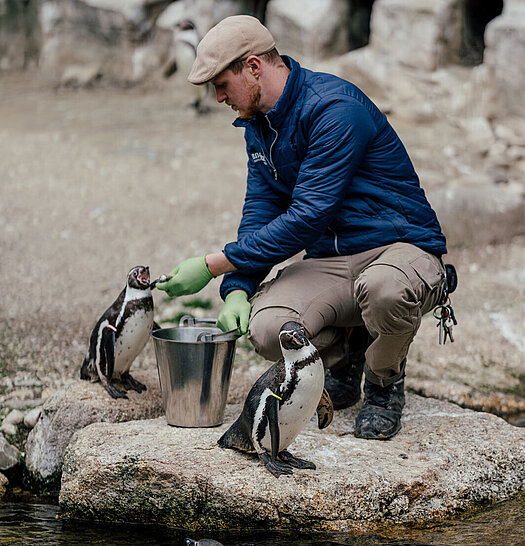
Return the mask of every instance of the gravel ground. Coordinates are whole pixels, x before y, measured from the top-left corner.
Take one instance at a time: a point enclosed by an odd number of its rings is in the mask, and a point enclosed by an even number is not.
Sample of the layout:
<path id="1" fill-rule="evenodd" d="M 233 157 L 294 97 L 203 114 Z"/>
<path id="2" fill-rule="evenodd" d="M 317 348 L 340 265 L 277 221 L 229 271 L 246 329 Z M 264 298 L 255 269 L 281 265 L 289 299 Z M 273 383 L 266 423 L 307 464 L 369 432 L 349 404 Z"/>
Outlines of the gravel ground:
<path id="1" fill-rule="evenodd" d="M 76 380 L 94 322 L 123 288 L 128 269 L 138 264 L 149 265 L 153 276 L 170 271 L 181 259 L 221 249 L 224 243 L 234 239 L 244 195 L 246 162 L 242 132 L 231 126 L 233 111 L 216 104 L 208 116 L 197 116 L 188 103 L 185 87 L 176 82 L 126 89 L 56 90 L 30 73 L 4 73 L 0 82 L 0 149 L 2 153 L 2 198 L 0 202 L 1 272 L 5 281 L 0 314 L 0 408 L 36 405 L 57 387 Z M 450 368 L 457 370 L 459 360 L 466 376 L 451 378 L 466 392 L 477 394 L 479 388 L 509 392 L 523 403 L 523 346 L 519 346 L 523 325 L 523 283 L 519 284 L 524 258 L 520 227 L 500 230 L 497 241 L 480 235 L 492 229 L 494 215 L 484 216 L 467 240 L 461 228 L 447 222 L 459 213 L 438 199 L 444 189 L 466 171 L 476 181 L 479 170 L 476 157 L 465 155 L 461 164 L 447 162 L 447 142 L 461 142 L 462 134 L 456 125 L 442 122 L 417 124 L 391 116 L 391 121 L 400 133 L 419 172 L 435 174 L 421 179 L 439 213 L 443 210 L 444 229 L 453 243 L 449 258 L 463 269 L 462 288 L 455 300 L 464 305 L 468 340 L 446 347 L 438 359 L 433 319 L 424 322 L 423 331 L 413 350 L 421 377 L 416 390 L 451 399 Z M 159 293 L 154 293 L 159 319 L 170 319 L 197 299 L 189 296 L 168 304 Z M 209 300 L 210 309 L 196 309 L 202 315 L 217 316 L 220 306 L 217 279 L 200 294 L 198 300 Z M 511 336 L 494 326 L 490 313 L 506 313 L 511 308 Z M 243 341 L 237 359 L 240 366 L 251 366 L 258 359 Z M 497 378 L 476 380 L 477 370 L 491 364 L 499 366 Z M 135 366 L 156 366 L 150 345 Z M 447 165 L 446 183 L 438 174 L 440 165 Z M 496 278 L 497 291 L 485 290 L 483 283 L 491 285 Z M 430 375 L 431 384 L 423 385 Z"/>

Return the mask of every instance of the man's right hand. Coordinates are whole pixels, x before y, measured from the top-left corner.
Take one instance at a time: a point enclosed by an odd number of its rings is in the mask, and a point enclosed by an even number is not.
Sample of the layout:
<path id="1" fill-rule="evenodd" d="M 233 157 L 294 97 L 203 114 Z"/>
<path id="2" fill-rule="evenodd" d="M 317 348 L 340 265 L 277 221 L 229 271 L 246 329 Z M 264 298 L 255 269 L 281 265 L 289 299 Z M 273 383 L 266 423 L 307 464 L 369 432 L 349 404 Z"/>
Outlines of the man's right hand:
<path id="1" fill-rule="evenodd" d="M 248 330 L 251 305 L 248 300 L 248 296 L 246 292 L 242 290 L 236 290 L 231 292 L 226 296 L 224 305 L 219 315 L 217 322 L 217 326 L 223 331 L 229 331 L 238 328 L 241 334 L 246 334 Z"/>
<path id="2" fill-rule="evenodd" d="M 157 282 L 156 288 L 167 292 L 170 297 L 182 296 L 197 293 L 202 289 L 211 281 L 213 277 L 207 266 L 205 256 L 186 259 L 180 263 L 175 269 L 171 271 L 164 282 Z"/>

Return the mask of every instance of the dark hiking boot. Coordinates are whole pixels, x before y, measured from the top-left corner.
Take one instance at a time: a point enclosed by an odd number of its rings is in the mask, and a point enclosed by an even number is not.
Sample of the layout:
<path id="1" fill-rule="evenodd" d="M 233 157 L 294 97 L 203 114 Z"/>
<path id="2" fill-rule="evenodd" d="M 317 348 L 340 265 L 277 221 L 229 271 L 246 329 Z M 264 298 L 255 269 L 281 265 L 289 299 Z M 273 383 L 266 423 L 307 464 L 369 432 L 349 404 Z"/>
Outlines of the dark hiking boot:
<path id="1" fill-rule="evenodd" d="M 365 399 L 362 407 L 356 419 L 354 435 L 358 438 L 385 440 L 394 436 L 401 429 L 401 416 L 403 407 L 405 403 L 404 388 L 404 376 L 387 387 L 382 387 L 373 383 L 366 379 L 364 383 L 364 393 Z"/>
<path id="2" fill-rule="evenodd" d="M 334 409 L 344 409 L 353 406 L 360 400 L 361 394 L 361 383 L 365 360 L 365 353 L 372 340 L 368 332 L 364 326 L 354 327 L 348 340 L 349 350 L 345 362 L 340 366 L 335 369 L 331 369 L 326 372 L 325 379 L 325 387 L 331 398 Z"/>

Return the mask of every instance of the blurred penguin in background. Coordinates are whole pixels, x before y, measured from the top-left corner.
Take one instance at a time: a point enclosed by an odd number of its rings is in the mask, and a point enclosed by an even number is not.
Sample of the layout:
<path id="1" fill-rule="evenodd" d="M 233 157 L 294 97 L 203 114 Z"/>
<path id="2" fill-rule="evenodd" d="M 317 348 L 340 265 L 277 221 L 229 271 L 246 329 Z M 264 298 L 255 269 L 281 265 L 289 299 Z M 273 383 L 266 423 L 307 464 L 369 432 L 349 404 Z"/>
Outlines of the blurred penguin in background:
<path id="1" fill-rule="evenodd" d="M 209 85 L 201 86 L 192 85 L 187 82 L 187 77 L 195 60 L 197 46 L 200 40 L 195 24 L 189 19 L 183 19 L 175 25 L 174 32 L 173 49 L 163 75 L 167 78 L 171 77 L 175 72 L 179 72 L 186 83 L 185 84 L 191 99 L 190 105 L 196 110 L 198 114 L 204 114 L 208 113 L 210 109 L 206 102 L 206 97 L 209 93 L 210 88 Z"/>

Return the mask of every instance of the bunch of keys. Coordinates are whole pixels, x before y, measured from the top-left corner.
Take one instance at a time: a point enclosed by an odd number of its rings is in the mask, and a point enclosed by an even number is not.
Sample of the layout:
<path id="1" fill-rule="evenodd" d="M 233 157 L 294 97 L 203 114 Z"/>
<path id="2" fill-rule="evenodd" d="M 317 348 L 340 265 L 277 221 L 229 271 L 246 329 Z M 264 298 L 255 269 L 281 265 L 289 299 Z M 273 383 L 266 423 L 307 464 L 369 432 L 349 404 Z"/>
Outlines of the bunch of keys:
<path id="1" fill-rule="evenodd" d="M 445 344 L 448 336 L 451 342 L 454 342 L 453 331 L 453 326 L 457 325 L 457 321 L 453 310 L 451 304 L 444 304 L 435 308 L 432 315 L 440 322 L 435 326 L 439 327 L 439 344 Z"/>

